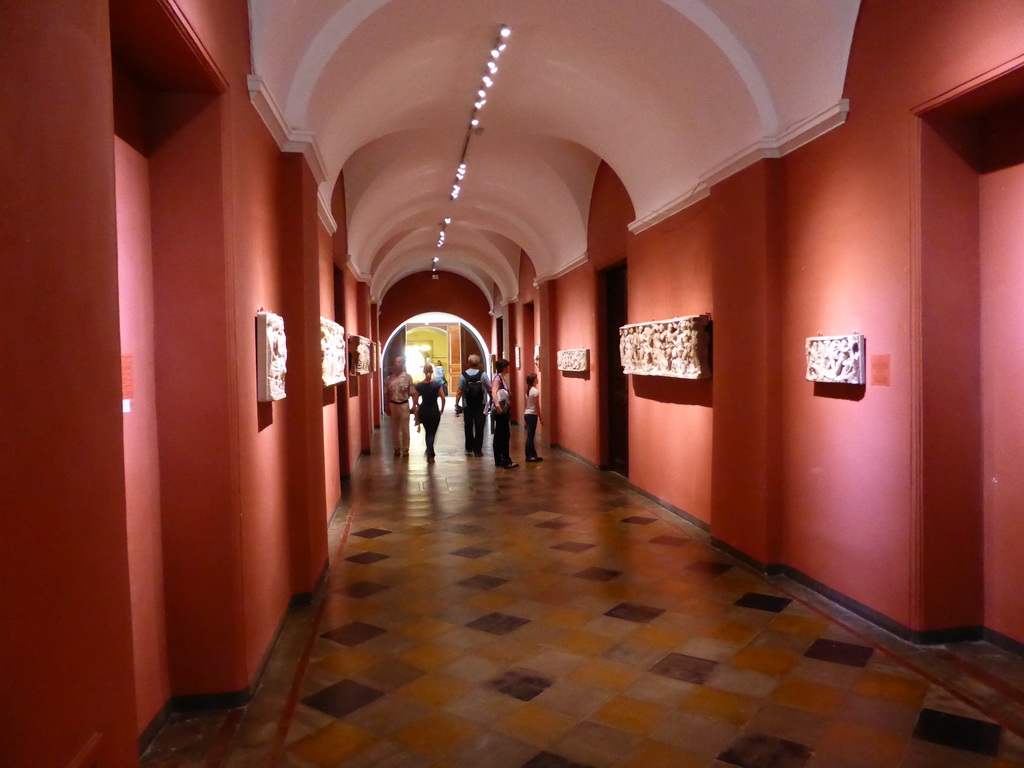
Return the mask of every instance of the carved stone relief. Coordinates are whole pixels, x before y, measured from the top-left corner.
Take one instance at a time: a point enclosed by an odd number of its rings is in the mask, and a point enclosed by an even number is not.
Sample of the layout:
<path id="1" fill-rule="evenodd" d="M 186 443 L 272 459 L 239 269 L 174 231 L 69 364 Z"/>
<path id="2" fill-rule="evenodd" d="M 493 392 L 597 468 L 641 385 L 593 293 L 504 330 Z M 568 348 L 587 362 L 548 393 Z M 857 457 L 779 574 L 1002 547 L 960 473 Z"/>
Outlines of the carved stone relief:
<path id="1" fill-rule="evenodd" d="M 344 328 L 337 323 L 321 316 L 320 320 L 321 336 L 322 370 L 323 386 L 329 387 L 346 380 L 346 370 L 347 364 Z"/>
<path id="2" fill-rule="evenodd" d="M 287 357 L 287 348 L 283 317 L 276 314 L 262 311 L 257 313 L 257 401 L 262 402 L 270 402 L 286 398 L 285 381 Z"/>
<path id="3" fill-rule="evenodd" d="M 514 365 L 517 370 L 521 369 L 521 348 L 517 345 L 514 350 Z"/>
<path id="4" fill-rule="evenodd" d="M 350 374 L 355 375 L 365 375 L 370 373 L 372 369 L 373 345 L 372 341 L 368 338 L 356 335 L 350 335 L 349 342 Z"/>
<path id="5" fill-rule="evenodd" d="M 703 379 L 711 376 L 708 356 L 710 341 L 707 327 L 711 317 L 707 314 L 621 326 L 620 331 L 619 351 L 624 374 L 649 375 L 691 379 Z"/>
<path id="6" fill-rule="evenodd" d="M 541 345 L 536 345 L 535 348 L 533 361 L 536 369 L 540 370 L 541 364 Z"/>
<path id="7" fill-rule="evenodd" d="M 807 366 L 806 379 L 813 382 L 838 383 L 861 385 L 866 384 L 865 367 L 865 337 L 860 333 L 851 335 L 807 338 L 805 346 Z"/>
<path id="8" fill-rule="evenodd" d="M 561 371 L 576 372 L 583 372 L 588 371 L 590 366 L 589 353 L 589 349 L 557 350 L 557 369 Z"/>

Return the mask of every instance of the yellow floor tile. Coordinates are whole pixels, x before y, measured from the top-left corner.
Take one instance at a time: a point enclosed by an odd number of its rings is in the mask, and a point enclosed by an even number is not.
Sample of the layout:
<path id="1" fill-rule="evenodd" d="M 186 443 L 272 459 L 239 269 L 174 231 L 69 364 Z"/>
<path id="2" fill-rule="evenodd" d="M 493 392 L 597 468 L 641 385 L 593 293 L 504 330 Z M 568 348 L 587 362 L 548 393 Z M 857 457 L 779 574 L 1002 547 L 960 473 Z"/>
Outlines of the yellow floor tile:
<path id="1" fill-rule="evenodd" d="M 704 768 L 707 764 L 707 758 L 683 751 L 658 742 L 646 741 L 641 744 L 620 764 L 619 768 Z"/>
<path id="2" fill-rule="evenodd" d="M 459 651 L 450 647 L 432 643 L 428 643 L 410 650 L 401 655 L 398 659 L 402 662 L 426 671 L 437 669 L 453 661 L 462 655 Z"/>
<path id="3" fill-rule="evenodd" d="M 732 666 L 763 672 L 770 675 L 778 676 L 788 673 L 798 662 L 800 657 L 794 654 L 774 649 L 754 647 L 747 647 L 738 652 L 729 662 Z"/>
<path id="4" fill-rule="evenodd" d="M 866 670 L 855 686 L 855 690 L 863 695 L 915 706 L 921 705 L 928 690 L 928 683 L 922 679 L 887 674 L 871 670 Z"/>
<path id="5" fill-rule="evenodd" d="M 582 631 L 567 631 L 560 639 L 557 647 L 561 650 L 576 654 L 594 656 L 602 654 L 616 643 L 615 639 Z"/>
<path id="6" fill-rule="evenodd" d="M 769 625 L 770 629 L 791 634 L 817 637 L 823 634 L 831 626 L 825 619 L 800 616 L 778 615 Z"/>
<path id="7" fill-rule="evenodd" d="M 515 737 L 543 748 L 565 733 L 578 722 L 575 718 L 533 703 L 528 703 L 495 722 L 495 728 Z"/>
<path id="8" fill-rule="evenodd" d="M 721 641 L 740 644 L 749 642 L 761 629 L 748 625 L 735 622 L 723 622 L 714 624 L 701 631 L 701 634 Z"/>
<path id="9" fill-rule="evenodd" d="M 465 720 L 445 715 L 433 715 L 400 729 L 393 736 L 394 740 L 417 752 L 434 757 L 442 757 L 450 752 L 465 740 L 479 733 L 479 728 Z"/>
<path id="10" fill-rule="evenodd" d="M 475 596 L 465 601 L 465 603 L 486 612 L 499 612 L 519 599 L 515 597 L 507 595 L 498 594 L 484 593 Z"/>
<path id="11" fill-rule="evenodd" d="M 829 715 L 835 712 L 841 704 L 846 695 L 842 690 L 794 677 L 782 681 L 772 694 L 771 698 L 780 704 L 822 715 Z"/>
<path id="12" fill-rule="evenodd" d="M 439 675 L 427 675 L 404 686 L 397 693 L 398 695 L 418 701 L 428 706 L 441 707 L 465 695 L 471 688 L 470 684 L 451 678 Z"/>
<path id="13" fill-rule="evenodd" d="M 707 687 L 699 687 L 690 694 L 681 704 L 681 708 L 694 712 L 698 714 L 738 725 L 746 723 L 757 711 L 762 704 L 762 700 L 730 692 Z"/>
<path id="14" fill-rule="evenodd" d="M 290 751 L 302 759 L 325 768 L 330 768 L 360 752 L 374 742 L 378 738 L 373 734 L 343 722 L 335 722 L 295 742 L 289 747 Z"/>
<path id="15" fill-rule="evenodd" d="M 455 629 L 454 625 L 446 622 L 430 618 L 422 618 L 422 619 L 398 628 L 398 632 L 409 637 L 424 640 L 430 640 L 443 635 Z"/>
<path id="16" fill-rule="evenodd" d="M 665 651 L 670 651 L 689 639 L 691 635 L 682 632 L 664 629 L 649 625 L 643 625 L 628 636 L 630 642 Z"/>
<path id="17" fill-rule="evenodd" d="M 870 764 L 897 765 L 907 743 L 907 737 L 871 728 L 855 723 L 838 720 L 831 725 L 818 747 L 819 750 L 851 757 Z"/>
<path id="18" fill-rule="evenodd" d="M 346 677 L 365 669 L 381 661 L 380 657 L 361 650 L 357 648 L 348 648 L 325 657 L 314 663 L 313 667 L 335 675 Z"/>
<path id="19" fill-rule="evenodd" d="M 578 668 L 568 675 L 568 679 L 589 687 L 611 692 L 618 692 L 629 686 L 642 674 L 644 670 L 596 659 Z"/>
<path id="20" fill-rule="evenodd" d="M 583 613 L 569 609 L 563 608 L 557 608 L 542 615 L 540 619 L 542 623 L 550 624 L 567 629 L 576 629 L 591 621 L 593 617 Z"/>
<path id="21" fill-rule="evenodd" d="M 604 705 L 592 716 L 594 720 L 625 731 L 641 735 L 649 735 L 664 718 L 667 713 L 666 707 L 651 702 L 635 700 L 621 695 L 612 699 Z"/>

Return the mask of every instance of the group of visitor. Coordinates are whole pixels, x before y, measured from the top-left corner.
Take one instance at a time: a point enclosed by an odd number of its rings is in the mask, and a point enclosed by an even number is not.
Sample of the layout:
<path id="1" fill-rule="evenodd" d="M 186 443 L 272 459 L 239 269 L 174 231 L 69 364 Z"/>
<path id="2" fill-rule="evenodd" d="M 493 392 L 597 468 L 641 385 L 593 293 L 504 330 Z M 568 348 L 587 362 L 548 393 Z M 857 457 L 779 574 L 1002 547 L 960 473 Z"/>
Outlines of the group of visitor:
<path id="1" fill-rule="evenodd" d="M 493 436 L 492 449 L 496 467 L 506 469 L 520 467 L 510 456 L 511 394 L 508 381 L 509 361 L 502 358 L 496 362 L 493 380 L 482 368 L 480 355 L 473 354 L 468 357 L 468 365 L 459 378 L 455 399 L 455 413 L 464 417 L 465 451 L 467 456 L 482 457 L 486 416 L 491 415 Z M 446 403 L 448 392 L 443 368 L 427 362 L 423 368 L 424 379 L 416 385 L 405 368 L 405 358 L 399 357 L 394 360 L 391 376 L 385 381 L 385 410 L 391 421 L 391 432 L 395 456 L 409 456 L 410 415 L 418 432 L 422 426 L 425 432 L 427 464 L 435 463 L 435 438 Z M 536 453 L 535 440 L 537 427 L 541 420 L 538 374 L 532 372 L 526 376 L 527 402 L 524 414 L 527 431 L 525 461 L 532 463 L 543 461 Z"/>

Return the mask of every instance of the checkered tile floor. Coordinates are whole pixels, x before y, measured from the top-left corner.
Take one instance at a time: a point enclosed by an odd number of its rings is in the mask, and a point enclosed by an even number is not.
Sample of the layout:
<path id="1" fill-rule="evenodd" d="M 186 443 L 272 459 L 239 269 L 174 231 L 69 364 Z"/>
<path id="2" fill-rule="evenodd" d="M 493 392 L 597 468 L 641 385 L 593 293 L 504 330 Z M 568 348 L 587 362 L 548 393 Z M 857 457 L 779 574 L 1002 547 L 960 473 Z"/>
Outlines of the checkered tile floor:
<path id="1" fill-rule="evenodd" d="M 461 422 L 446 417 L 439 435 L 437 464 L 427 465 L 414 439 L 412 459 L 394 458 L 387 443 L 362 463 L 351 487 L 347 537 L 331 565 L 329 591 L 284 739 L 282 762 L 297 768 L 435 768 L 461 766 L 492 768 L 633 768 L 733 766 L 748 768 L 1024 767 L 1024 740 L 865 639 L 690 536 L 677 517 L 608 484 L 602 474 L 559 452 L 548 452 L 543 463 L 496 471 L 492 461 L 462 455 Z M 516 430 L 513 450 L 522 460 L 521 434 Z"/>

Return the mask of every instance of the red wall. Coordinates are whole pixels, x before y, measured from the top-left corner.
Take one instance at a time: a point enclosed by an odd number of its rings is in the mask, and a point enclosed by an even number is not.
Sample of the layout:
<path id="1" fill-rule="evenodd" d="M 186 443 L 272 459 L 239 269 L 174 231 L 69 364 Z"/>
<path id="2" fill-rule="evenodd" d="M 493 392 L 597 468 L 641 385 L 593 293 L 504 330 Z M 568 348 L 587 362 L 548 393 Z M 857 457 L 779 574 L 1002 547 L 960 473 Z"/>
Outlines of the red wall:
<path id="1" fill-rule="evenodd" d="M 985 598 L 986 626 L 1019 641 L 1024 641 L 1024 614 L 1020 609 L 1020 584 L 1024 583 L 1024 569 L 1019 544 L 1024 538 L 1024 523 L 1019 512 L 1024 508 L 1024 439 L 1024 397 L 1021 386 L 1024 376 L 1024 305 L 1019 298 L 1024 294 L 1024 229 L 1024 165 L 981 177 L 981 203 L 982 365 L 984 429 L 985 549 Z"/>
<path id="2" fill-rule="evenodd" d="M 130 412 L 124 415 L 124 453 L 129 571 L 131 578 L 132 623 L 137 707 L 137 729 L 140 734 L 160 711 L 170 695 L 164 591 L 154 343 L 153 264 L 151 238 L 149 170 L 147 160 L 124 141 L 115 138 L 115 158 L 117 197 L 118 278 L 121 354 L 131 356 Z"/>
<path id="3" fill-rule="evenodd" d="M 395 283 L 381 299 L 379 319 L 382 342 L 386 342 L 394 330 L 412 316 L 428 312 L 444 312 L 456 315 L 475 328 L 484 339 L 488 338 L 491 325 L 490 306 L 477 285 L 460 275 L 444 271 L 437 273 L 437 280 L 432 280 L 430 272 L 421 272 L 410 275 Z"/>
<path id="4" fill-rule="evenodd" d="M 341 498 L 341 484 L 339 430 L 339 398 L 343 399 L 347 386 L 346 382 L 323 391 L 322 423 L 323 435 L 325 490 L 324 508 L 328 520 Z M 333 249 L 330 235 L 322 225 L 318 227 L 319 271 L 319 311 L 323 317 L 338 322 L 335 316 L 334 273 Z"/>
<path id="5" fill-rule="evenodd" d="M 136 763 L 136 725 L 121 399 L 111 68 L 106 5 L 85 0 L 6 3 L 0 33 L 7 82 L 1 109 L 5 148 L 0 154 L 0 205 L 6 213 L 0 220 L 0 295 L 6 314 L 7 348 L 2 390 L 5 412 L 0 438 L 0 481 L 4 490 L 4 513 L 0 517 L 4 554 L 0 561 L 0 583 L 4 584 L 4 629 L 0 631 L 0 673 L 5 689 L 0 701 L 0 764 L 12 766 L 65 765 L 98 737 L 95 759 L 103 765 L 124 766 Z"/>

